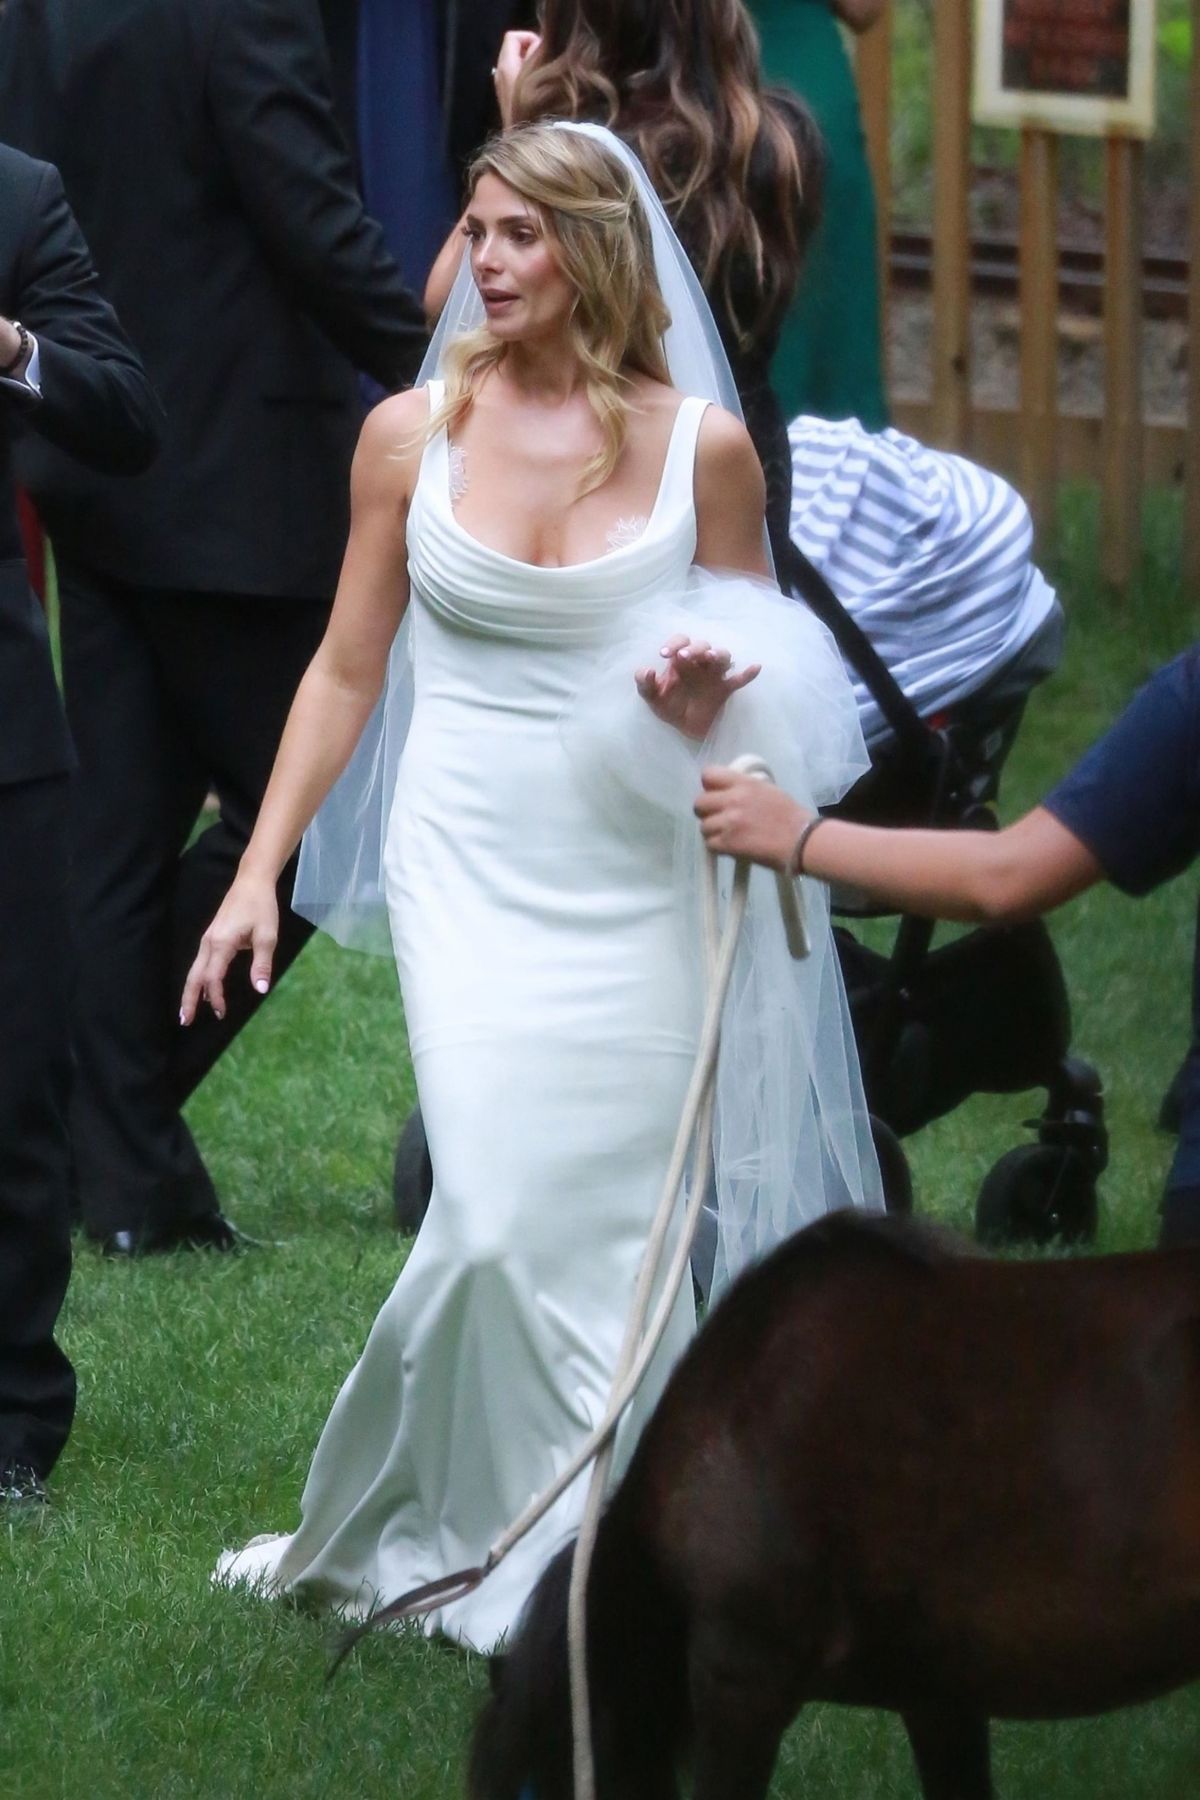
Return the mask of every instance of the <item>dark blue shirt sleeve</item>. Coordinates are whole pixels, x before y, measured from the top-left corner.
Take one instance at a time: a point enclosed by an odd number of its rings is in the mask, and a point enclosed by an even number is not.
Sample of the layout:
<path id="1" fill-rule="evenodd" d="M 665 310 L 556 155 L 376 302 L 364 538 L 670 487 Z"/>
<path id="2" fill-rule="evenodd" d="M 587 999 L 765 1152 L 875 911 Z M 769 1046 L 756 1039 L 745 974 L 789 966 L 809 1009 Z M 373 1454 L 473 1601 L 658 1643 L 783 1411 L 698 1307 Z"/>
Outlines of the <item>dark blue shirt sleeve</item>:
<path id="1" fill-rule="evenodd" d="M 1110 881 L 1130 895 L 1142 895 L 1185 869 L 1200 852 L 1200 643 L 1160 670 L 1138 693 L 1123 714 L 1044 801 L 1043 805 L 1095 855 Z"/>

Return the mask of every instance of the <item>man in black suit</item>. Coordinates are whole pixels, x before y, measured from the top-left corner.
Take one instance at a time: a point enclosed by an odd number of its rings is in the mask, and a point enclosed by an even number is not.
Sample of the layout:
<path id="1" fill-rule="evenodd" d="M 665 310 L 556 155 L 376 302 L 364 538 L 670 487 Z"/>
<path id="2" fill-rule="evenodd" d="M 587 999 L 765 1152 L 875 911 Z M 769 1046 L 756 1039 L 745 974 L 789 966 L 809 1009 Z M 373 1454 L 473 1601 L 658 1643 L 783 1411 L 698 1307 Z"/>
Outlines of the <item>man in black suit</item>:
<path id="1" fill-rule="evenodd" d="M 488 134 L 499 128 L 500 121 L 492 77 L 503 38 L 511 30 L 535 28 L 537 11 L 533 0 L 442 0 L 440 41 L 447 151 L 460 191 L 466 168 Z"/>
<path id="2" fill-rule="evenodd" d="M 316 0 L 7 0 L 0 22 L 0 116 L 14 142 L 57 163 L 107 284 L 167 409 L 164 449 L 152 470 L 128 484 L 85 473 L 49 448 L 28 450 L 20 470 L 47 523 L 60 570 L 65 700 L 81 763 L 75 833 L 82 949 L 72 1127 L 79 1201 L 87 1233 L 116 1255 L 192 1244 L 231 1249 L 237 1241 L 179 1109 L 257 1002 L 247 983 L 236 984 L 225 1018 L 181 1033 L 176 1014 L 184 974 L 245 847 L 294 689 L 322 633 L 348 529 L 348 470 L 360 418 L 356 367 L 391 389 L 414 378 L 424 344 L 424 318 L 361 204 L 346 143 L 333 117 L 327 56 Z M 287 969 L 309 931 L 289 910 L 290 873 L 283 884 L 277 970 Z M 210 785 L 220 797 L 220 820 L 186 847 Z"/>
<path id="3" fill-rule="evenodd" d="M 473 154 L 499 124 L 491 73 L 506 31 L 535 26 L 537 10 L 533 0 L 417 0 L 429 8 L 435 30 L 439 106 L 442 114 L 446 155 L 458 186 Z M 356 123 L 360 24 L 363 11 L 378 4 L 397 6 L 401 0 L 319 0 L 334 76 L 335 95 L 348 135 Z"/>
<path id="4" fill-rule="evenodd" d="M 43 1498 L 42 1484 L 65 1442 L 75 1406 L 75 1375 L 52 1336 L 69 1275 L 68 1007 L 72 970 L 72 922 L 68 904 L 67 795 L 72 757 L 54 676 L 44 616 L 31 593 L 21 552 L 12 469 L 12 444 L 25 432 L 38 433 L 62 453 L 111 470 L 140 471 L 154 455 L 161 421 L 158 406 L 131 348 L 97 289 L 95 273 L 55 171 L 0 144 L 0 921 L 0 1374 L 0 1503 Z"/>

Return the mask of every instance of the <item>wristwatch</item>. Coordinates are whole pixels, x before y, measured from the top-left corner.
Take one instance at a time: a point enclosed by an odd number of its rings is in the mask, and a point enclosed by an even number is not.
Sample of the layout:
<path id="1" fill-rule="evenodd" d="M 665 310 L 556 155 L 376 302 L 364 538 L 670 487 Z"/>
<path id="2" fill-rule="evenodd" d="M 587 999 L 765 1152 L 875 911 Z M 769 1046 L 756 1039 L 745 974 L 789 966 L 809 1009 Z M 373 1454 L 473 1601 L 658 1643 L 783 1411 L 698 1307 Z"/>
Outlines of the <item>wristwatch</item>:
<path id="1" fill-rule="evenodd" d="M 15 319 L 10 322 L 18 337 L 18 348 L 12 360 L 0 367 L 0 375 L 11 376 L 29 355 L 31 350 L 31 337 L 27 329 Z"/>

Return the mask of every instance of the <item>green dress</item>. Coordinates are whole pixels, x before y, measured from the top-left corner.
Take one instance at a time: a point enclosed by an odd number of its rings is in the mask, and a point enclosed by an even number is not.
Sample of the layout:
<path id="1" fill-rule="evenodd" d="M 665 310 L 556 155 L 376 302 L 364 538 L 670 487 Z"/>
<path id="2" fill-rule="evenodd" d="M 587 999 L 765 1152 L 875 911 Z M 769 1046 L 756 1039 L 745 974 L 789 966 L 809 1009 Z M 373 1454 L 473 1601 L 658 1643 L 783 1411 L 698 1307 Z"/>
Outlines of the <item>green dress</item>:
<path id="1" fill-rule="evenodd" d="M 854 76 L 839 26 L 828 0 L 749 0 L 761 39 L 763 67 L 768 81 L 786 84 L 806 101 L 826 141 L 827 161 L 823 215 L 808 252 L 797 296 L 787 316 L 771 371 L 772 381 L 788 419 L 802 412 L 835 419 L 853 416 L 873 430 L 887 424 L 880 331 L 875 204 Z"/>

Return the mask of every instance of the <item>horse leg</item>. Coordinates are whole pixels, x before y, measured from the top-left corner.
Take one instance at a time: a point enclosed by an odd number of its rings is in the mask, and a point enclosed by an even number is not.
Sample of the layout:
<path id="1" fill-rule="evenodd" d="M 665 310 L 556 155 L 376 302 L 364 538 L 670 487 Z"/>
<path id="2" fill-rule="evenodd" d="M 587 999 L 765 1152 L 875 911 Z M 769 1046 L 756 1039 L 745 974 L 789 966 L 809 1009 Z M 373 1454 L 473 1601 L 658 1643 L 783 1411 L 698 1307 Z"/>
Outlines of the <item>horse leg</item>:
<path id="1" fill-rule="evenodd" d="M 913 1754 L 924 1800 L 995 1800 L 991 1777 L 989 1727 L 987 1718 L 956 1705 L 944 1703 L 902 1713 Z"/>
<path id="2" fill-rule="evenodd" d="M 784 1729 L 789 1721 L 768 1720 L 758 1714 L 758 1708 L 708 1717 L 697 1730 L 695 1744 L 693 1800 L 766 1800 Z"/>
<path id="3" fill-rule="evenodd" d="M 715 1632 L 707 1646 L 698 1632 L 692 1642 L 690 1688 L 694 1721 L 693 1800 L 766 1800 L 782 1736 L 797 1711 L 796 1680 L 781 1681 L 781 1660 L 765 1656 L 762 1646 Z"/>
<path id="4" fill-rule="evenodd" d="M 671 1763 L 656 1756 L 634 1769 L 628 1770 L 616 1781 L 611 1784 L 600 1782 L 600 1793 L 612 1793 L 614 1800 L 679 1800 L 679 1788 L 677 1776 Z"/>

